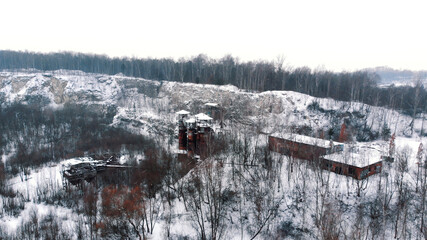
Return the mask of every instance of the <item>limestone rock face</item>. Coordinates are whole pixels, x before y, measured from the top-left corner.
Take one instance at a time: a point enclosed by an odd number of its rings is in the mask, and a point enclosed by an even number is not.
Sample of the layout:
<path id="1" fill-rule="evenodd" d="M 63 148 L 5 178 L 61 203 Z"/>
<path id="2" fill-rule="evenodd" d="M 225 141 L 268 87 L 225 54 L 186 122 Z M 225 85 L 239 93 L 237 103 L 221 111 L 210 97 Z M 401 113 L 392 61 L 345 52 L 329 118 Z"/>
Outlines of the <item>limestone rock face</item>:
<path id="1" fill-rule="evenodd" d="M 13 81 L 11 82 L 12 84 L 12 91 L 13 93 L 17 93 L 21 91 L 26 85 L 30 79 L 28 78 L 23 78 L 19 77 L 17 78 Z"/>
<path id="2" fill-rule="evenodd" d="M 50 91 L 52 92 L 54 99 L 53 97 L 53 101 L 57 104 L 62 104 L 69 101 L 68 97 L 65 96 L 65 89 L 68 83 L 68 82 L 60 80 L 54 77 L 53 77 L 51 78 L 50 79 Z"/>

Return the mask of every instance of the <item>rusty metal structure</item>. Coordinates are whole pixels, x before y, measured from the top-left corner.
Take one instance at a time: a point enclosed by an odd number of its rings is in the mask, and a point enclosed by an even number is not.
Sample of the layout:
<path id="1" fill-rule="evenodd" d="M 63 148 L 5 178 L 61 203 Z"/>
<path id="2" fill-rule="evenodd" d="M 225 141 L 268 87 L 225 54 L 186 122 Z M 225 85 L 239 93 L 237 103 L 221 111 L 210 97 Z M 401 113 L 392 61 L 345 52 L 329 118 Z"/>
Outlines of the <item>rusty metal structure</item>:
<path id="1" fill-rule="evenodd" d="M 184 154 L 186 154 L 188 158 L 197 158 L 204 159 L 208 157 L 208 146 L 213 133 L 212 122 L 213 119 L 209 116 L 203 113 L 200 113 L 194 116 L 189 117 L 189 112 L 182 110 L 177 112 L 178 118 L 178 140 L 179 138 L 178 148 L 181 152 L 179 158 L 180 159 L 184 159 Z"/>
<path id="2" fill-rule="evenodd" d="M 75 184 L 83 180 L 85 180 L 89 182 L 95 178 L 97 173 L 97 169 L 96 169 L 95 165 L 87 162 L 83 162 L 73 165 L 71 165 L 69 169 L 67 169 L 63 170 L 63 175 L 70 183 Z"/>
<path id="3" fill-rule="evenodd" d="M 74 185 L 80 183 L 84 180 L 88 182 L 92 181 L 98 174 L 104 171 L 108 168 L 128 168 L 128 166 L 122 166 L 117 160 L 116 156 L 112 156 L 106 160 L 93 160 L 91 157 L 74 159 L 73 162 L 66 164 L 62 166 L 62 171 L 63 179 L 69 182 Z M 64 181 L 64 187 L 66 184 Z"/>
<path id="4" fill-rule="evenodd" d="M 178 116 L 178 127 L 179 131 L 178 135 L 179 139 L 179 150 L 186 150 L 187 148 L 187 140 L 188 142 L 187 135 L 187 127 L 184 121 L 187 116 L 190 113 L 184 110 L 180 110 L 182 111 L 177 112 Z"/>

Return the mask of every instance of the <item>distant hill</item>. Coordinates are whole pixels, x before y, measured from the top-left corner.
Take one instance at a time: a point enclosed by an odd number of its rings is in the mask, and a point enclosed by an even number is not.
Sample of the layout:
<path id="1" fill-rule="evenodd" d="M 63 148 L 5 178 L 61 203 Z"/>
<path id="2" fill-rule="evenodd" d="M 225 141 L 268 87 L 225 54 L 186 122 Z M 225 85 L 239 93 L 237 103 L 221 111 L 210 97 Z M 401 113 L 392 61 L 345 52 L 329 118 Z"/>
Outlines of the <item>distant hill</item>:
<path id="1" fill-rule="evenodd" d="M 420 76 L 423 78 L 427 78 L 427 70 L 421 71 L 401 70 L 397 70 L 389 67 L 383 66 L 379 67 L 366 69 L 364 70 L 375 73 L 379 75 L 381 79 L 380 85 L 388 85 L 392 84 L 397 85 L 407 85 L 411 83 L 417 77 L 415 76 Z"/>

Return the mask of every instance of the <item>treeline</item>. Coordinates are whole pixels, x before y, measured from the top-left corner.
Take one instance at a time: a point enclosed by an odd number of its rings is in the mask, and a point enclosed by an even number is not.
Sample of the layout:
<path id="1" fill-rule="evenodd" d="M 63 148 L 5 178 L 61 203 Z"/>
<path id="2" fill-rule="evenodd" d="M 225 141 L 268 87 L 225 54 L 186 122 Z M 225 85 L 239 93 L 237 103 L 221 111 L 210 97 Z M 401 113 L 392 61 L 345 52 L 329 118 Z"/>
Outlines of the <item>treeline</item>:
<path id="1" fill-rule="evenodd" d="M 140 77 L 153 80 L 160 80 L 222 85 L 231 84 L 243 89 L 251 91 L 284 90 L 296 91 L 318 97 L 327 97 L 344 101 L 357 101 L 378 106 L 385 106 L 406 111 L 411 113 L 425 111 L 427 106 L 427 92 L 421 83 L 414 86 L 379 88 L 376 83 L 381 79 L 377 74 L 366 71 L 344 72 L 338 73 L 326 70 L 313 70 L 307 67 L 292 68 L 284 65 L 284 59 L 279 58 L 275 61 L 240 62 L 238 58 L 228 55 L 220 59 L 214 59 L 202 54 L 192 58 L 175 60 L 167 58 L 162 59 L 110 58 L 104 55 L 100 55 L 66 52 L 45 54 L 41 53 L 8 51 L 0 51 L 0 69 L 13 69 L 32 68 L 42 70 L 55 70 L 59 69 L 80 70 L 86 72 L 108 74 L 112 75 L 121 73 L 127 76 Z"/>
<path id="2" fill-rule="evenodd" d="M 37 106 L 18 104 L 14 104 L 0 109 L 0 141 L 0 151 L 11 151 L 13 154 L 7 162 L 9 168 L 14 175 L 25 169 L 41 165 L 48 162 L 75 157 L 79 157 L 88 154 L 98 159 L 102 158 L 103 154 L 108 153 L 108 156 L 120 154 L 124 147 L 129 151 L 143 151 L 144 149 L 151 148 L 156 145 L 154 140 L 145 137 L 137 134 L 131 133 L 123 129 L 115 128 L 110 126 L 116 110 L 112 107 L 103 111 L 95 111 L 88 106 L 68 104 L 65 104 L 63 108 L 59 109 L 42 108 Z"/>

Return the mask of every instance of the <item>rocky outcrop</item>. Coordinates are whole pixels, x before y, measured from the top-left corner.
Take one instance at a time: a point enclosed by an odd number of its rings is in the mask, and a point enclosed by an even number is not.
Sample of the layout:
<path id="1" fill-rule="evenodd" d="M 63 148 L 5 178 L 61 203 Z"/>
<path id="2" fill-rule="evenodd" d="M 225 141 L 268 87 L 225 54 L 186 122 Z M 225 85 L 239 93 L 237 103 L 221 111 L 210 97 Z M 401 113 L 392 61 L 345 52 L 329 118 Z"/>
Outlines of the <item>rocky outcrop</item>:
<path id="1" fill-rule="evenodd" d="M 60 80 L 54 77 L 51 77 L 50 80 L 50 91 L 52 92 L 53 96 L 53 101 L 57 104 L 64 104 L 66 99 L 69 100 L 68 97 L 65 96 L 65 89 L 68 83 L 65 81 Z"/>

